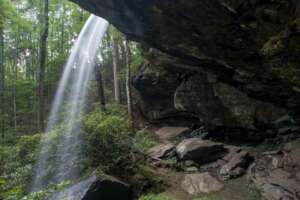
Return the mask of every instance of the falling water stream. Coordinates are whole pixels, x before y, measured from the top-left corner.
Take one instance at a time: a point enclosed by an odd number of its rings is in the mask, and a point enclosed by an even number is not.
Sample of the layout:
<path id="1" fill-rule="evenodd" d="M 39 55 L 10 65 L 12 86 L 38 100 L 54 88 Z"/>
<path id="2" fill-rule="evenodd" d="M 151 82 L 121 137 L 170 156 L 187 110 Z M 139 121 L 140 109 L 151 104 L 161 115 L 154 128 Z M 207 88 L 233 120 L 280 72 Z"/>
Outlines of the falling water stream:
<path id="1" fill-rule="evenodd" d="M 59 183 L 69 179 L 78 178 L 79 174 L 78 164 L 76 163 L 81 152 L 81 146 L 80 129 L 81 125 L 78 119 L 84 112 L 84 107 L 87 96 L 88 87 L 95 64 L 95 58 L 102 39 L 107 29 L 108 24 L 104 19 L 91 15 L 82 29 L 72 49 L 68 60 L 65 66 L 52 106 L 47 126 L 46 133 L 41 142 L 41 148 L 35 171 L 33 183 L 31 187 L 31 191 L 37 191 L 44 187 L 50 183 Z M 59 137 L 53 145 L 53 137 L 47 136 L 54 130 L 62 131 L 55 137 Z M 64 128 L 58 129 L 59 126 Z M 73 146 L 75 142 L 77 145 Z"/>

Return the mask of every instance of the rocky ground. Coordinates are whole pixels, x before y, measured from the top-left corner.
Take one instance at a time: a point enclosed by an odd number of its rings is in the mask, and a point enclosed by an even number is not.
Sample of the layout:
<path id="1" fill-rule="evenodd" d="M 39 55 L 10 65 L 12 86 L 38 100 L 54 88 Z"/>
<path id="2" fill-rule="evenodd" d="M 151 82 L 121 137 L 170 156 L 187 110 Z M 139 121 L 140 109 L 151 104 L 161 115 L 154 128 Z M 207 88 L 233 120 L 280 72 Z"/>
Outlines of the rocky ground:
<path id="1" fill-rule="evenodd" d="M 169 193 L 179 199 L 191 199 L 195 197 L 213 196 L 217 199 L 226 200 L 232 199 L 242 200 L 261 199 L 260 194 L 267 200 L 296 200 L 300 199 L 300 150 L 299 129 L 294 128 L 283 138 L 256 145 L 246 146 L 240 146 L 230 145 L 219 141 L 215 141 L 207 136 L 203 140 L 203 133 L 195 136 L 195 132 L 185 127 L 164 127 L 159 129 L 155 132 L 160 139 L 162 143 L 149 150 L 150 163 L 159 170 L 165 170 L 165 174 L 169 174 L 170 183 Z"/>
<path id="2" fill-rule="evenodd" d="M 112 200 L 129 199 L 127 200 L 137 199 L 146 192 L 156 191 L 165 193 L 177 200 L 193 200 L 197 198 L 221 200 L 300 200 L 300 128 L 291 122 L 291 118 L 287 116 L 277 120 L 277 129 L 272 129 L 278 135 L 271 139 L 266 139 L 262 142 L 245 144 L 237 143 L 228 143 L 225 137 L 220 139 L 216 134 L 206 132 L 204 127 L 198 128 L 172 126 L 151 128 L 153 133 L 159 142 L 141 157 L 142 162 L 128 163 L 122 167 L 116 166 L 122 173 L 117 174 L 114 170 L 94 172 L 91 177 L 74 185 L 64 192 L 56 194 L 60 197 L 66 195 L 70 190 L 75 195 L 72 200 L 95 200 L 101 198 Z M 113 176 L 106 175 L 105 173 L 112 174 Z"/>

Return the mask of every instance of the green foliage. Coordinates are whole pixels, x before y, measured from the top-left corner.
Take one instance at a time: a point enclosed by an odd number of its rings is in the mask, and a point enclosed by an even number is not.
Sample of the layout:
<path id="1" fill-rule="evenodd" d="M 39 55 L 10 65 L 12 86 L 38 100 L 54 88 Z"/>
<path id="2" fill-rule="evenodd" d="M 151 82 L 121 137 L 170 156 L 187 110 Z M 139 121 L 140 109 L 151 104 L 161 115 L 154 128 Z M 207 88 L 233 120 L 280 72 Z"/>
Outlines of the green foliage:
<path id="1" fill-rule="evenodd" d="M 142 53 L 142 51 L 140 47 L 141 46 L 136 43 L 130 43 L 131 51 L 131 63 L 130 67 L 134 73 L 137 72 L 140 67 L 145 61 L 144 62 L 144 57 Z"/>
<path id="2" fill-rule="evenodd" d="M 45 200 L 50 197 L 56 192 L 61 191 L 66 188 L 66 187 L 70 185 L 70 182 L 68 181 L 66 181 L 59 184 L 50 184 L 44 189 L 40 191 L 31 193 L 28 195 L 22 198 L 21 200 Z M 13 200 L 15 199 L 10 199 Z"/>
<path id="3" fill-rule="evenodd" d="M 4 60 L 1 60 L 0 71 L 6 72 L 3 82 L 4 90 L 1 94 L 4 99 L 1 105 L 1 109 L 0 118 L 5 126 L 0 128 L 5 130 L 4 136 L 13 138 L 17 135 L 30 134 L 37 131 L 37 126 L 38 98 L 37 93 L 38 89 L 39 51 L 38 49 L 40 40 L 41 29 L 43 26 L 40 19 L 43 12 L 42 5 L 43 1 L 37 0 L 22 0 L 18 1 L 6 0 L 0 0 L 0 34 L 4 35 L 3 45 L 1 44 L 0 49 L 4 54 Z M 70 52 L 73 42 L 90 13 L 84 11 L 74 4 L 66 0 L 54 0 L 49 2 L 49 33 L 47 51 L 47 71 L 45 77 L 45 87 L 48 90 L 44 92 L 45 96 L 49 103 L 47 106 L 51 105 L 52 96 L 55 92 L 59 78 L 60 78 L 62 69 Z M 49 110 L 46 106 L 44 110 Z"/>
<path id="4" fill-rule="evenodd" d="M 201 197 L 193 199 L 194 200 L 217 200 L 219 199 L 213 196 L 209 197 Z"/>
<path id="5" fill-rule="evenodd" d="M 88 155 L 93 162 L 96 161 L 96 163 L 103 162 L 116 162 L 124 157 L 128 152 L 131 148 L 130 141 L 130 137 L 131 133 L 129 129 L 128 123 L 124 113 L 120 112 L 115 106 L 109 106 L 106 111 L 101 111 L 100 108 L 95 109 L 95 110 L 87 115 L 84 120 L 84 128 L 85 126 L 84 136 L 87 145 Z"/>
<path id="6" fill-rule="evenodd" d="M 145 153 L 149 149 L 157 144 L 157 140 L 151 134 L 148 130 L 144 129 L 140 129 L 142 130 L 137 131 L 133 139 L 134 140 L 133 145 L 134 145 L 133 147 L 136 151 Z"/>
<path id="7" fill-rule="evenodd" d="M 11 200 L 19 200 L 25 194 L 32 175 L 34 163 L 37 156 L 37 151 L 41 136 L 42 135 L 36 134 L 37 135 L 19 137 L 16 143 L 7 145 L 1 145 L 0 148 L 0 199 Z"/>
<path id="8" fill-rule="evenodd" d="M 256 200 L 264 200 L 264 198 L 259 190 L 255 188 L 251 188 L 249 192 L 249 199 Z"/>
<path id="9" fill-rule="evenodd" d="M 166 193 L 162 193 L 156 194 L 151 193 L 146 195 L 145 195 L 139 198 L 139 200 L 177 200 L 171 197 L 167 194 Z"/>
<path id="10" fill-rule="evenodd" d="M 106 161 L 114 163 L 126 158 L 132 152 L 139 152 L 144 153 L 150 148 L 156 144 L 154 137 L 152 137 L 150 133 L 144 129 L 140 130 L 135 133 L 129 128 L 128 119 L 126 114 L 120 106 L 112 105 L 107 105 L 105 112 L 98 107 L 88 114 L 86 116 L 83 122 L 84 126 L 84 130 L 83 135 L 86 141 L 87 155 L 93 163 L 102 163 Z"/>
<path id="11" fill-rule="evenodd" d="M 0 29 L 3 28 L 3 27 L 8 20 L 12 20 L 15 15 L 17 14 L 13 4 L 12 4 L 10 0 L 0 0 Z"/>

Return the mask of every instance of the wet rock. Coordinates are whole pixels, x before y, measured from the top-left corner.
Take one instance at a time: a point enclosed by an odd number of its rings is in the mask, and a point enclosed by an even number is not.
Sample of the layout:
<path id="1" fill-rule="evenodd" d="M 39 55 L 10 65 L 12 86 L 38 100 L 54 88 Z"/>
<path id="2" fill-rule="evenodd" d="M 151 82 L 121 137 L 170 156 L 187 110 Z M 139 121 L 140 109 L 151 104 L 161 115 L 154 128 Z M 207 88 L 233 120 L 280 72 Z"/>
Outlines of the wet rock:
<path id="1" fill-rule="evenodd" d="M 132 200 L 130 186 L 113 177 L 105 175 L 101 175 L 89 186 L 85 194 L 82 199 L 83 200 L 97 200 L 101 199 L 106 200 L 121 200 L 119 199 L 126 200 Z"/>
<path id="2" fill-rule="evenodd" d="M 207 140 L 203 140 L 198 138 L 189 138 L 191 139 L 186 139 L 177 145 L 176 150 L 177 156 L 182 160 L 192 160 L 196 162 L 201 164 L 211 162 L 223 157 L 226 152 L 226 150 L 222 144 L 213 142 Z"/>
<path id="3" fill-rule="evenodd" d="M 175 146 L 172 144 L 160 144 L 153 147 L 148 151 L 148 155 L 152 158 L 157 159 L 163 159 L 171 157 L 175 155 Z"/>
<path id="4" fill-rule="evenodd" d="M 246 170 L 253 159 L 250 155 L 248 151 L 242 150 L 241 150 L 234 152 L 230 152 L 224 159 L 226 160 L 227 158 L 228 162 L 222 166 L 219 172 L 222 178 L 226 180 L 227 179 L 238 177 L 244 174 L 245 174 Z"/>
<path id="5" fill-rule="evenodd" d="M 224 187 L 222 183 L 220 183 L 217 179 L 213 177 L 208 173 L 207 172 L 205 173 L 201 173 L 189 174 L 185 175 L 184 179 L 181 184 L 182 189 L 189 193 L 191 195 L 198 195 L 204 193 L 208 193 L 215 192 L 220 190 Z"/>
<path id="6" fill-rule="evenodd" d="M 132 200 L 130 186 L 122 182 L 114 177 L 106 175 L 94 173 L 95 174 L 90 177 L 82 181 L 65 189 L 64 190 L 53 195 L 49 200 L 60 200 L 64 199 L 77 200 L 97 200 L 101 199 L 106 200 Z"/>
<path id="7" fill-rule="evenodd" d="M 189 128 L 185 127 L 163 127 L 159 129 L 154 133 L 162 140 L 164 141 L 168 140 L 167 141 L 173 140 L 179 137 L 181 137 L 186 134 L 190 133 L 192 131 Z"/>

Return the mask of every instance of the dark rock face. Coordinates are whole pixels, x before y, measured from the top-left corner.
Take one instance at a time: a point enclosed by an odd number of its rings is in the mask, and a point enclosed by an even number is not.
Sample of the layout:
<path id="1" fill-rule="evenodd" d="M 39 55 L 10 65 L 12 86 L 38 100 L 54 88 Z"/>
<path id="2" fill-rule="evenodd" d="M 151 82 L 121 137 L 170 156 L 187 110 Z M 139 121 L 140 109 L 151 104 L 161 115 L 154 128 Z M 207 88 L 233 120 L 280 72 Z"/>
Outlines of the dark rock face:
<path id="1" fill-rule="evenodd" d="M 167 59 L 163 61 L 160 60 L 167 57 L 165 54 L 160 54 L 159 58 L 155 57 L 154 63 L 155 67 L 142 68 L 138 75 L 134 77 L 133 83 L 135 87 L 139 92 L 141 97 L 140 106 L 140 110 L 149 121 L 162 121 L 169 117 L 172 117 L 190 126 L 198 124 L 202 121 L 212 127 L 220 126 L 227 127 L 236 127 L 255 130 L 271 124 L 277 119 L 281 117 L 287 113 L 286 109 L 280 108 L 268 103 L 251 98 L 235 88 L 227 84 L 217 81 L 213 75 L 209 75 L 202 73 L 192 73 L 176 68 L 177 64 Z M 173 66 L 173 68 L 164 68 L 164 66 Z"/>
<path id="2" fill-rule="evenodd" d="M 130 186 L 120 181 L 113 177 L 107 176 L 103 176 L 101 177 L 100 177 L 90 185 L 84 196 L 81 200 L 100 200 L 98 199 L 107 200 L 118 200 L 122 199 L 127 200 L 132 200 Z"/>
<path id="3" fill-rule="evenodd" d="M 64 199 L 81 200 L 118 200 L 122 199 L 127 200 L 132 200 L 132 194 L 130 186 L 122 182 L 114 177 L 106 175 L 94 173 L 95 174 L 85 180 L 83 180 L 69 187 L 64 190 L 54 194 L 49 200 L 60 200 Z"/>
<path id="4" fill-rule="evenodd" d="M 179 125 L 184 126 L 189 125 L 193 123 L 199 123 L 199 117 L 195 114 L 177 110 L 174 106 L 174 94 L 177 88 L 181 82 L 180 79 L 180 72 L 173 70 L 166 70 L 162 68 L 158 70 L 148 65 L 143 66 L 140 70 L 138 74 L 133 78 L 132 83 L 138 92 L 139 93 L 138 108 L 144 118 L 148 121 L 154 123 L 158 122 L 161 124 L 179 126 Z"/>
<path id="5" fill-rule="evenodd" d="M 204 74 L 196 74 L 198 75 L 193 75 L 182 82 L 178 87 L 175 92 L 174 97 L 174 105 L 177 110 L 179 110 L 196 114 L 208 124 L 211 124 L 215 126 L 220 126 L 224 125 L 224 117 L 225 109 L 220 99 L 215 96 L 213 88 L 213 84 L 209 82 L 207 76 Z"/>
<path id="6" fill-rule="evenodd" d="M 72 0 L 90 11 L 105 18 L 134 40 L 147 43 L 151 46 L 179 59 L 184 65 L 178 66 L 188 71 L 212 73 L 217 80 L 239 89 L 254 98 L 274 103 L 278 106 L 284 107 L 295 112 L 299 112 L 300 98 L 299 62 L 300 58 L 299 54 L 300 42 L 299 36 L 300 30 L 300 2 L 296 0 L 283 1 L 279 0 L 268 1 L 264 0 L 245 1 L 231 0 L 192 0 L 188 1 L 176 0 L 166 0 L 162 1 L 152 0 L 148 1 L 134 0 L 90 0 L 82 1 Z"/>

